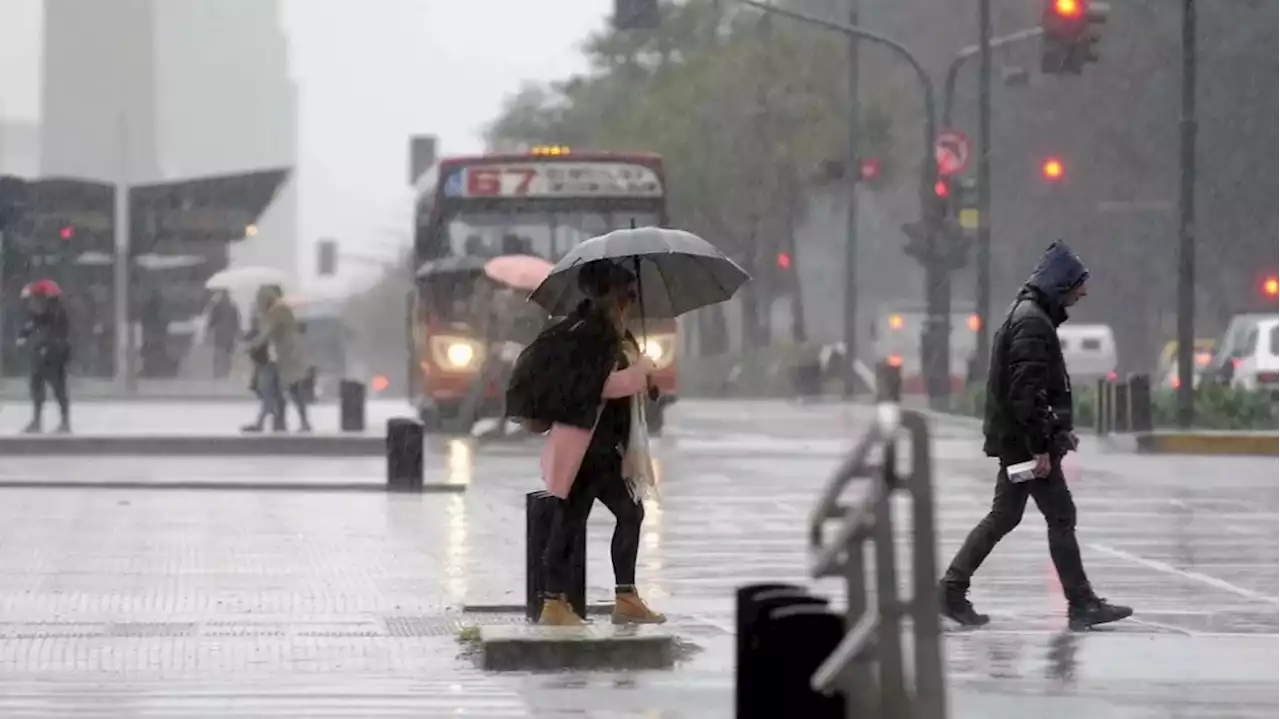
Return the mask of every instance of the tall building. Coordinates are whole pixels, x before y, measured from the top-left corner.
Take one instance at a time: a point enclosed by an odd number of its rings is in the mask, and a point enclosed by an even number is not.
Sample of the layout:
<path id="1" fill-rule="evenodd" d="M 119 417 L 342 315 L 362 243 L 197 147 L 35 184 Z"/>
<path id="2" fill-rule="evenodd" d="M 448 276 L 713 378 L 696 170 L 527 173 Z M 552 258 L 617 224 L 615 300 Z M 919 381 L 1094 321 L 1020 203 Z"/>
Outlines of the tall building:
<path id="1" fill-rule="evenodd" d="M 44 78 L 42 104 L 42 174 L 114 180 L 124 172 L 131 183 L 148 183 L 293 165 L 297 158 L 297 89 L 290 75 L 287 40 L 281 27 L 279 1 L 270 0 L 45 0 Z M 230 247 L 230 263 L 272 266 L 294 277 L 298 275 L 297 196 L 292 179 L 258 223 L 256 235 Z"/>

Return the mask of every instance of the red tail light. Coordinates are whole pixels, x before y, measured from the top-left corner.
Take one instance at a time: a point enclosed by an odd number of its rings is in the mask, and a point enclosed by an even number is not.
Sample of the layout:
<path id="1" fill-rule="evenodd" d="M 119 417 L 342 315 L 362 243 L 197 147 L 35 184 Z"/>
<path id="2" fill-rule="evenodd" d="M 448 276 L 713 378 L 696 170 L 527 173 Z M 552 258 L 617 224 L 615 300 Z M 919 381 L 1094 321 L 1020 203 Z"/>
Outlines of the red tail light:
<path id="1" fill-rule="evenodd" d="M 1260 372 L 1256 375 L 1258 383 L 1263 384 L 1275 384 L 1280 383 L 1280 373 L 1274 372 Z"/>
<path id="2" fill-rule="evenodd" d="M 390 385 L 389 379 L 383 375 L 376 375 L 370 380 L 369 387 L 375 392 L 381 392 L 386 390 Z"/>
<path id="3" fill-rule="evenodd" d="M 901 367 L 903 363 L 903 359 L 900 355 L 895 354 L 888 356 L 887 361 L 888 365 L 892 367 Z"/>

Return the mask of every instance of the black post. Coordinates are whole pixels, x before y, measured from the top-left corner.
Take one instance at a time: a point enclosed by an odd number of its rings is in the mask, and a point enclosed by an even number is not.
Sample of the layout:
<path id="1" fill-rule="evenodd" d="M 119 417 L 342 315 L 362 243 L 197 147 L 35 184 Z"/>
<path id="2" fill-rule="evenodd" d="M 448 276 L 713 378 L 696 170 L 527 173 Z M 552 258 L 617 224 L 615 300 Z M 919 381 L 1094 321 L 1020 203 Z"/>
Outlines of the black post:
<path id="1" fill-rule="evenodd" d="M 845 633 L 844 621 L 823 604 L 803 603 L 771 609 L 760 633 L 760 653 L 776 662 L 768 674 L 757 677 L 754 687 L 768 687 L 760 700 L 746 705 L 754 711 L 738 714 L 739 718 L 777 719 L 779 707 L 785 707 L 785 716 L 813 719 L 845 719 L 846 699 L 838 693 L 827 696 L 814 691 L 809 683 L 812 675 L 839 645 Z M 771 707 L 769 698 L 775 702 Z"/>
<path id="2" fill-rule="evenodd" d="M 1197 128 L 1196 105 L 1196 19 L 1195 0 L 1182 0 L 1182 76 L 1179 163 L 1179 251 L 1177 305 L 1177 356 L 1178 370 L 1177 421 L 1180 428 L 1189 429 L 1194 421 L 1194 331 L 1196 250 L 1194 233 L 1196 161 L 1195 155 Z"/>
<path id="3" fill-rule="evenodd" d="M 544 490 L 526 493 L 526 618 L 535 623 L 540 617 L 545 586 L 545 576 L 543 556 L 560 500 Z M 586 618 L 586 528 L 578 534 L 573 553 L 573 568 L 572 583 L 568 592 L 568 601 L 580 618 Z"/>
<path id="4" fill-rule="evenodd" d="M 1097 379 L 1094 407 L 1095 411 L 1095 432 L 1100 437 L 1109 434 L 1111 430 L 1109 419 L 1110 403 L 1110 382 L 1104 378 Z"/>
<path id="5" fill-rule="evenodd" d="M 1128 380 L 1129 390 L 1128 395 L 1130 420 L 1129 424 L 1131 432 L 1150 432 L 1153 428 L 1150 382 L 1149 376 L 1144 374 L 1131 374 Z"/>
<path id="6" fill-rule="evenodd" d="M 365 408 L 366 404 L 366 386 L 360 382 L 349 380 L 341 380 L 339 388 L 340 429 L 345 432 L 364 432 L 366 424 Z"/>
<path id="7" fill-rule="evenodd" d="M 991 82 L 992 78 L 991 43 L 991 0 L 979 0 L 979 56 L 978 105 L 977 200 L 978 222 L 975 247 L 976 281 L 975 303 L 978 320 L 975 376 L 981 377 L 988 367 L 990 350 L 989 319 L 991 290 L 991 258 L 990 235 L 991 187 L 990 180 Z"/>
<path id="8" fill-rule="evenodd" d="M 416 420 L 405 418 L 394 418 L 387 421 L 386 440 L 387 483 L 389 491 L 422 491 L 424 474 L 424 426 Z"/>
<path id="9" fill-rule="evenodd" d="M 1113 431 L 1120 433 L 1126 433 L 1130 431 L 1129 414 L 1129 385 L 1125 382 L 1116 382 L 1111 385 L 1111 422 Z"/>

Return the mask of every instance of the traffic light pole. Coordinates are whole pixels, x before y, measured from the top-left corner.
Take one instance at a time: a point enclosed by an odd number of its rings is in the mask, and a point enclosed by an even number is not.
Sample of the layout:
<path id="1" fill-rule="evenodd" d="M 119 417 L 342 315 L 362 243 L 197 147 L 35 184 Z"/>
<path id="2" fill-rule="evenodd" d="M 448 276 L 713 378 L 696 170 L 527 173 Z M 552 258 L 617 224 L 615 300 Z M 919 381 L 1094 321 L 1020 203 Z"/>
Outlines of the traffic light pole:
<path id="1" fill-rule="evenodd" d="M 1180 428 L 1189 429 L 1195 419 L 1193 364 L 1196 250 L 1194 229 L 1196 164 L 1195 155 L 1197 128 L 1196 103 L 1196 15 L 1195 0 L 1182 0 L 1182 74 L 1179 165 L 1179 250 L 1177 300 L 1177 358 L 1178 368 L 1177 421 Z"/>
<path id="2" fill-rule="evenodd" d="M 991 89 L 992 80 L 991 53 L 991 0 L 979 0 L 979 49 L 978 109 L 977 196 L 978 224 L 976 230 L 975 262 L 976 268 L 975 308 L 978 319 L 976 356 L 972 373 L 978 378 L 983 377 L 988 368 L 990 357 L 989 320 L 991 299 L 991 285 L 990 210 L 991 202 L 990 179 Z"/>
<path id="3" fill-rule="evenodd" d="M 844 376 L 844 397 L 851 398 L 854 392 L 856 374 L 854 369 L 857 358 L 858 312 L 858 276 L 857 269 L 858 223 L 857 208 L 858 204 L 859 154 L 859 56 L 858 39 L 851 35 L 848 39 L 848 91 L 850 107 L 848 122 L 847 155 L 845 176 L 848 188 L 846 219 L 847 242 L 845 251 L 844 324 L 843 338 L 845 347 Z M 860 0 L 848 0 L 848 22 L 853 28 L 858 25 Z"/>
<path id="4" fill-rule="evenodd" d="M 925 259 L 925 296 L 929 318 L 924 337 L 924 369 L 932 400 L 944 399 L 935 394 L 942 380 L 947 379 L 949 393 L 949 334 L 946 330 L 950 320 L 948 307 L 950 302 L 949 259 L 941 249 L 941 236 L 943 220 L 940 204 L 933 191 L 939 176 L 934 151 L 937 115 L 932 81 L 920 61 L 903 45 L 882 35 L 854 26 L 831 21 L 756 0 L 736 0 L 744 5 L 811 25 L 842 33 L 852 39 L 864 40 L 886 47 L 908 63 L 916 76 L 921 90 L 924 111 L 923 138 L 919 193 L 923 225 L 927 233 Z M 856 171 L 856 165 L 847 171 Z"/>

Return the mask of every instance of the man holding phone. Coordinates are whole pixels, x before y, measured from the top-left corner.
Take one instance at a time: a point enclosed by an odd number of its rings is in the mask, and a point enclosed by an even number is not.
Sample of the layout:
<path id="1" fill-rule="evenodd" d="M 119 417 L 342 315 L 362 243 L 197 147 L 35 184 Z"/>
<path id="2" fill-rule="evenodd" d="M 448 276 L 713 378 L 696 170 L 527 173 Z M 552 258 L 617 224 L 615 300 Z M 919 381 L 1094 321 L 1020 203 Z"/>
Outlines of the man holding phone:
<path id="1" fill-rule="evenodd" d="M 940 582 L 942 614 L 968 627 L 988 624 L 989 616 L 977 613 L 967 597 L 971 578 L 999 541 L 1020 523 L 1028 497 L 1032 497 L 1047 523 L 1049 550 L 1067 601 L 1069 624 L 1074 631 L 1130 617 L 1133 609 L 1108 603 L 1094 594 L 1083 567 L 1076 535 L 1076 508 L 1061 468 L 1062 457 L 1079 446 L 1073 427 L 1071 386 L 1056 329 L 1067 317 L 1066 309 L 1087 295 L 1088 270 L 1064 242 L 1051 243 L 1015 300 L 993 338 L 984 417 L 984 453 L 1000 461 L 991 510 L 970 533 Z M 1032 478 L 1026 481 L 1011 481 L 1008 467 L 1032 461 Z"/>

